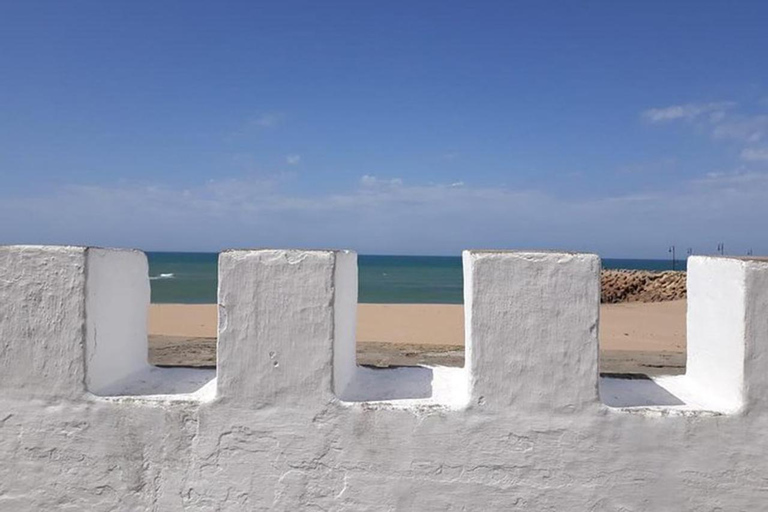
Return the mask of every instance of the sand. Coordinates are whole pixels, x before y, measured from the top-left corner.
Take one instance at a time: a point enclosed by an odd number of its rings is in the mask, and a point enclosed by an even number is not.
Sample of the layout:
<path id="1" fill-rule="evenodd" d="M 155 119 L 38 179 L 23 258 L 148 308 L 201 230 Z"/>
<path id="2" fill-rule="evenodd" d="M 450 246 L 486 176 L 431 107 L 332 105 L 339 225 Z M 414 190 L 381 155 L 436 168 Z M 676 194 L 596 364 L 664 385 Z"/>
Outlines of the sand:
<path id="1" fill-rule="evenodd" d="M 640 303 L 602 304 L 601 309 L 600 334 L 602 350 L 632 351 L 637 350 L 650 351 L 685 352 L 686 320 L 686 300 L 649 303 Z"/>
<path id="2" fill-rule="evenodd" d="M 149 310 L 148 329 L 149 335 L 164 335 L 188 337 L 217 337 L 217 306 L 213 304 L 194 305 L 180 304 L 152 304 Z"/>
<path id="3" fill-rule="evenodd" d="M 463 349 L 464 336 L 463 307 L 459 305 L 360 304 L 358 308 L 358 363 L 378 366 L 424 364 L 440 364 L 450 366 L 461 366 L 464 358 Z M 601 306 L 600 336 L 601 340 L 601 371 L 612 373 L 681 373 L 684 369 L 686 300 L 666 301 L 668 302 L 607 304 Z M 150 360 L 153 364 L 201 366 L 215 366 L 216 305 L 152 305 L 149 312 Z"/>

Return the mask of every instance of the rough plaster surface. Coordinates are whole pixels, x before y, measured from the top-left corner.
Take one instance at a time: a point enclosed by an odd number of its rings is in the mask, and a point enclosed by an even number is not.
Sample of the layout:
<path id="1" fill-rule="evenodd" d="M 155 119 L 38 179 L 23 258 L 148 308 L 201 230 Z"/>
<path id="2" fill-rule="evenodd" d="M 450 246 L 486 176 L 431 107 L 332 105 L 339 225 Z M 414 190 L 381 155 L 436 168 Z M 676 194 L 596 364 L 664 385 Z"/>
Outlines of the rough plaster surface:
<path id="1" fill-rule="evenodd" d="M 63 247 L 3 247 L 0 256 L 0 510 L 465 510 L 625 510 L 763 510 L 768 497 L 766 386 L 768 382 L 768 263 L 724 258 L 691 258 L 689 334 L 703 337 L 689 356 L 692 364 L 727 352 L 726 364 L 707 380 L 703 366 L 679 381 L 599 379 L 597 369 L 599 259 L 589 254 L 465 252 L 468 360 L 464 370 L 432 368 L 362 371 L 348 356 L 354 324 L 354 254 L 329 251 L 229 251 L 220 255 L 220 325 L 218 378 L 210 372 L 190 370 L 173 372 L 128 363 L 114 371 L 126 374 L 96 395 L 87 382 L 90 343 L 107 348 L 111 341 L 87 338 L 89 322 L 105 308 L 90 301 L 88 249 Z M 143 290 L 145 275 L 138 282 L 102 287 L 100 298 L 108 303 L 129 288 Z M 142 256 L 119 253 L 110 263 L 136 270 Z M 141 309 L 139 292 L 121 306 Z M 132 333 L 122 343 L 140 343 Z M 731 308 L 744 314 L 738 323 Z M 731 348 L 741 355 L 736 365 Z M 142 313 L 130 310 L 125 319 Z"/>

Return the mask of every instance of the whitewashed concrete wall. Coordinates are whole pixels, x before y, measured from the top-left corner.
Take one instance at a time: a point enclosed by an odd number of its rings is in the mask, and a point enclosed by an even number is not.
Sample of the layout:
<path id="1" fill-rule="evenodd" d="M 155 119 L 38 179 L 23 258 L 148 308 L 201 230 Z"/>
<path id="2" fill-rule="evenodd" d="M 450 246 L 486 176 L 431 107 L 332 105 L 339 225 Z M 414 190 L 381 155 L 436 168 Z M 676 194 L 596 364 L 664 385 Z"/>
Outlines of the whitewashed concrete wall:
<path id="1" fill-rule="evenodd" d="M 464 254 L 467 355 L 465 368 L 409 368 L 374 370 L 354 366 L 356 263 L 355 253 L 327 251 L 229 251 L 220 255 L 218 371 L 153 368 L 146 363 L 146 308 L 149 299 L 145 257 L 141 252 L 65 247 L 0 247 L 0 511 L 47 510 L 465 510 L 664 511 L 671 510 L 764 510 L 768 499 L 768 261 L 699 257 L 689 259 L 689 349 L 687 375 L 643 381 L 598 377 L 599 258 L 585 254 L 469 251 Z"/>

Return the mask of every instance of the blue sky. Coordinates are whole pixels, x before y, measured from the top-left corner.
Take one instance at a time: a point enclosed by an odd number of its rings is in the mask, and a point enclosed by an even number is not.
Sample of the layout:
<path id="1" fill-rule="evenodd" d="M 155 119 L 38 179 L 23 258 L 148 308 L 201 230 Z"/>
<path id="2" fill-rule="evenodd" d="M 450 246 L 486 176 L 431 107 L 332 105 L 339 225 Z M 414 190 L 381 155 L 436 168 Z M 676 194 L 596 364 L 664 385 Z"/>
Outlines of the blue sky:
<path id="1" fill-rule="evenodd" d="M 668 245 L 710 254 L 721 241 L 732 254 L 767 253 L 768 183 L 768 2 L 204 2 L 6 2 L 0 3 L 0 243 L 64 243 L 138 247 L 150 250 L 217 250 L 228 247 L 335 247 L 380 254 L 455 254 L 466 248 L 542 248 L 593 251 L 607 257 L 667 257 Z"/>

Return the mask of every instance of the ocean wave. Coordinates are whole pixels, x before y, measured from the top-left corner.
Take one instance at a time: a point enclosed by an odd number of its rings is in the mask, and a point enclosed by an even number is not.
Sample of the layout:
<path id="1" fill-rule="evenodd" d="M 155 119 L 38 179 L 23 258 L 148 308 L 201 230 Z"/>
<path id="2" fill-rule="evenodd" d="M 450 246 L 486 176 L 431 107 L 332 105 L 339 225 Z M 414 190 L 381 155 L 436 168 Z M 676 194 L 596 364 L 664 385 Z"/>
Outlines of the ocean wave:
<path id="1" fill-rule="evenodd" d="M 171 279 L 175 277 L 173 273 L 162 273 L 157 276 L 150 276 L 150 280 Z"/>

